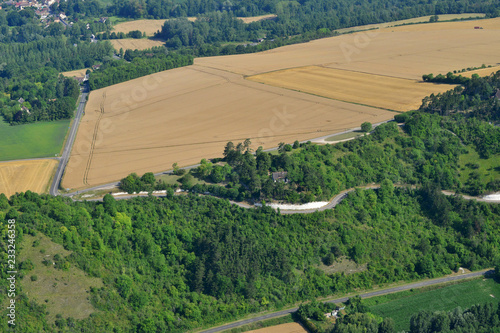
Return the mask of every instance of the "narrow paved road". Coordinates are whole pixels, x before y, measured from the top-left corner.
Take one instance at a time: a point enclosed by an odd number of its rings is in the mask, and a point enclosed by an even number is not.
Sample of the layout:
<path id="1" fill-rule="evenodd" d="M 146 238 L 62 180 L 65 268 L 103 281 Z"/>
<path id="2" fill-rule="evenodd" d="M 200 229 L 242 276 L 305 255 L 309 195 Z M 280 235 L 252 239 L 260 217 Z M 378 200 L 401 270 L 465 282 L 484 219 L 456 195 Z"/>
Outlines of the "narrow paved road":
<path id="1" fill-rule="evenodd" d="M 52 183 L 50 189 L 49 193 L 54 196 L 59 195 L 58 190 L 61 180 L 63 174 L 69 158 L 72 146 L 74 142 L 77 131 L 81 118 L 83 114 L 88 94 L 88 88 L 86 85 L 81 95 L 75 116 L 71 126 L 65 146 L 63 150 L 57 170 Z"/>
<path id="2" fill-rule="evenodd" d="M 363 298 L 371 297 L 394 293 L 402 291 L 446 283 L 454 281 L 477 277 L 487 275 L 493 271 L 490 269 L 481 271 L 446 277 L 407 284 L 399 286 L 381 290 L 359 294 Z M 292 313 L 298 310 L 298 307 L 289 309 L 263 315 L 257 317 L 228 324 L 214 328 L 202 331 L 204 333 L 212 333 L 219 332 L 244 325 L 282 316 Z M 348 300 L 350 297 L 343 297 L 327 301 L 324 303 L 342 303 Z"/>

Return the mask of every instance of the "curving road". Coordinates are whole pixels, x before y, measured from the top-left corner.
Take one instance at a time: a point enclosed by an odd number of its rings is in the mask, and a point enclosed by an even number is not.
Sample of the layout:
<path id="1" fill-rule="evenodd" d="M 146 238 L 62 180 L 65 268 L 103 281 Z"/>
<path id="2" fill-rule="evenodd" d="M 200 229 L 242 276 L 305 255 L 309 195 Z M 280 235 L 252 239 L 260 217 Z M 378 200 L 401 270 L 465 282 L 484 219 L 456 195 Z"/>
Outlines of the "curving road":
<path id="1" fill-rule="evenodd" d="M 54 196 L 59 195 L 58 190 L 61 180 L 63 174 L 70 156 L 71 149 L 74 142 L 78 127 L 82 116 L 84 112 L 86 102 L 88 94 L 88 87 L 86 84 L 80 98 L 75 116 L 70 129 L 60 160 L 57 170 L 52 183 L 50 189 L 49 193 Z"/>
<path id="2" fill-rule="evenodd" d="M 361 298 L 365 298 L 394 293 L 402 291 L 446 283 L 454 281 L 488 275 L 492 273 L 492 269 L 486 269 L 486 270 L 441 278 L 412 283 L 386 289 L 379 290 L 371 292 L 367 292 L 359 294 Z M 212 333 L 219 332 L 238 327 L 244 325 L 257 322 L 264 320 L 283 316 L 294 312 L 298 310 L 298 306 L 294 308 L 278 311 L 253 318 L 232 323 L 202 331 L 202 333 Z M 342 303 L 347 301 L 350 297 L 343 297 L 326 301 L 324 303 Z"/>

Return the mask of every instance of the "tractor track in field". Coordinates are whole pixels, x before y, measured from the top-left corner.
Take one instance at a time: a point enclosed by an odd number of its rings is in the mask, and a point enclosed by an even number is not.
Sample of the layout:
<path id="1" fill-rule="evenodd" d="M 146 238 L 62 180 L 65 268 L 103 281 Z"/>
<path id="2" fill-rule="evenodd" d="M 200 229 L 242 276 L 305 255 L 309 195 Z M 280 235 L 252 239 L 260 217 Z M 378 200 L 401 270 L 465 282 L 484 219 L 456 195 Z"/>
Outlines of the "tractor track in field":
<path id="1" fill-rule="evenodd" d="M 89 185 L 88 180 L 88 176 L 91 166 L 98 134 L 99 132 L 99 126 L 105 111 L 104 107 L 106 98 L 106 91 L 104 91 L 102 96 L 102 100 L 100 104 L 100 113 L 95 125 L 89 155 L 89 157 L 87 161 L 86 168 L 84 174 L 83 180 L 84 184 Z"/>

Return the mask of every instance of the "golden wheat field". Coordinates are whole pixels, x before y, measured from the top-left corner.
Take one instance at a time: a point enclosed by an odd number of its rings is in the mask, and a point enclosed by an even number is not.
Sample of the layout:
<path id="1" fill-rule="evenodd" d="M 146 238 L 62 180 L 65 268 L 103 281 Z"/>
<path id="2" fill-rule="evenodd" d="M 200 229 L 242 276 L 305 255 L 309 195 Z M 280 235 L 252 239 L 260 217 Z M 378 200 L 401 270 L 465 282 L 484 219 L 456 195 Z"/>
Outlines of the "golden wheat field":
<path id="1" fill-rule="evenodd" d="M 86 74 L 87 69 L 79 69 L 81 70 L 76 70 L 64 72 L 60 73 L 64 76 L 69 77 L 84 77 Z"/>
<path id="2" fill-rule="evenodd" d="M 470 71 L 465 72 L 456 74 L 461 75 L 465 77 L 472 77 L 473 74 L 477 74 L 482 77 L 492 75 L 490 74 L 495 73 L 500 70 L 500 66 L 493 66 L 487 68 Z"/>
<path id="3" fill-rule="evenodd" d="M 421 82 L 414 80 L 342 70 L 317 66 L 306 66 L 247 77 L 249 80 L 280 87 L 347 102 L 372 106 L 397 111 L 406 111 L 419 108 L 423 98 L 433 93 L 445 92 L 450 89 L 450 85 L 441 85 Z"/>
<path id="4" fill-rule="evenodd" d="M 415 18 L 396 21 L 374 24 L 365 25 L 348 28 L 339 29 L 335 30 L 339 33 L 348 33 L 358 31 L 373 29 L 378 29 L 392 27 L 402 25 L 414 24 L 419 23 L 426 23 L 430 21 L 431 16 L 424 16 Z M 440 21 L 448 21 L 457 19 L 481 18 L 485 17 L 485 14 L 475 13 L 464 13 L 460 14 L 450 14 L 438 15 Z"/>
<path id="5" fill-rule="evenodd" d="M 312 138 L 358 126 L 365 120 L 375 123 L 392 118 L 394 113 L 385 110 L 333 100 L 260 84 L 246 80 L 242 76 L 223 71 L 196 66 L 191 66 L 163 72 L 92 92 L 81 123 L 63 181 L 64 188 L 77 188 L 110 182 L 121 178 L 132 172 L 143 173 L 149 171 L 159 172 L 170 169 L 173 163 L 188 165 L 197 163 L 203 158 L 220 156 L 227 141 L 239 142 L 248 138 L 252 140 L 254 149 L 261 145 L 265 148 L 275 147 L 279 142 L 290 142 Z"/>
<path id="6" fill-rule="evenodd" d="M 31 160 L 4 162 L 0 163 L 0 193 L 4 193 L 8 197 L 9 197 L 17 192 L 24 192 L 28 190 L 38 193 L 45 193 L 48 189 L 50 180 L 54 172 L 58 162 L 57 160 L 49 159 L 44 160 Z"/>
<path id="7" fill-rule="evenodd" d="M 157 31 L 161 30 L 162 27 L 166 20 L 165 19 L 157 20 L 150 19 L 148 20 L 137 20 L 120 23 L 113 27 L 113 32 L 120 33 L 118 32 L 129 33 L 127 32 L 138 30 L 145 33 L 149 37 L 153 36 Z"/>
<path id="8" fill-rule="evenodd" d="M 269 15 L 265 15 L 250 17 L 237 17 L 240 19 L 245 23 L 251 23 L 260 21 L 264 20 L 273 19 L 277 17 L 277 15 L 273 14 L 267 14 Z"/>
<path id="9" fill-rule="evenodd" d="M 427 92 L 440 92 L 450 86 L 418 83 L 424 73 L 443 73 L 480 64 L 497 65 L 500 48 L 500 18 L 476 21 L 447 22 L 386 28 L 371 32 L 359 32 L 275 49 L 260 53 L 195 59 L 195 65 L 156 74 L 92 92 L 76 140 L 63 182 L 65 188 L 80 188 L 116 181 L 133 172 L 141 174 L 148 171 L 158 172 L 170 169 L 175 162 L 182 166 L 198 163 L 201 159 L 220 156 L 227 141 L 238 142 L 250 137 L 255 150 L 258 146 L 273 147 L 280 143 L 311 139 L 358 126 L 365 121 L 374 123 L 391 119 L 395 114 L 379 107 L 401 110 L 415 108 Z M 299 84 L 288 89 L 247 80 L 248 76 L 280 71 L 290 69 L 293 77 L 281 80 L 281 84 Z M 334 91 L 344 94 L 343 98 L 333 95 Z M 293 76 L 300 74 L 301 78 L 294 81 Z M 347 100 L 352 103 L 343 102 L 332 98 Z M 298 67 L 309 67 L 309 72 Z M 484 29 L 473 29 L 479 25 Z M 359 104 L 374 105 L 378 108 Z"/>
<path id="10" fill-rule="evenodd" d="M 315 65 L 321 65 L 327 67 L 409 79 L 420 80 L 423 74 L 432 73 L 441 73 L 483 64 L 492 65 L 499 63 L 500 45 L 500 18 L 473 21 L 451 22 L 404 26 L 361 32 L 316 40 L 306 43 L 287 46 L 256 54 L 249 54 L 203 58 L 195 58 L 195 64 L 225 70 L 244 75 L 254 75 L 278 70 Z M 483 29 L 473 29 L 480 25 Z"/>
<path id="11" fill-rule="evenodd" d="M 255 330 L 248 331 L 247 333 L 305 333 L 307 332 L 300 324 L 296 323 L 285 323 L 287 324 L 282 324 Z"/>
<path id="12" fill-rule="evenodd" d="M 164 19 L 157 20 L 153 19 L 144 19 L 142 20 L 137 20 L 120 23 L 114 26 L 113 31 L 117 33 L 120 32 L 127 33 L 131 31 L 138 30 L 145 33 L 149 37 L 153 36 L 157 31 L 160 31 L 166 20 Z M 277 16 L 274 14 L 267 14 L 269 15 L 264 15 L 252 17 L 238 17 L 245 23 L 250 23 L 263 20 L 275 18 Z M 194 21 L 198 18 L 194 17 L 188 17 L 187 19 L 190 21 Z"/>
<path id="13" fill-rule="evenodd" d="M 114 40 L 110 40 L 111 43 L 116 50 L 120 50 L 121 47 L 124 50 L 130 49 L 133 50 L 143 50 L 158 46 L 163 46 L 165 42 L 161 40 L 155 39 L 118 39 Z"/>

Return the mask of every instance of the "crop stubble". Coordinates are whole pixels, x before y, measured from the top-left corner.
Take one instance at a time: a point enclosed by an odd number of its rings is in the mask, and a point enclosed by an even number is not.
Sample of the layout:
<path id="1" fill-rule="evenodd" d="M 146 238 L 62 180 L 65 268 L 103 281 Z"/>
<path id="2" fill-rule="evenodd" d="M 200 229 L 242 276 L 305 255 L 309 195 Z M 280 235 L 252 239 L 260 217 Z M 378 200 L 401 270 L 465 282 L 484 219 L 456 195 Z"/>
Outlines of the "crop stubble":
<path id="1" fill-rule="evenodd" d="M 440 85 L 421 82 L 414 80 L 383 76 L 316 66 L 306 66 L 297 68 L 267 73 L 248 77 L 249 80 L 284 88 L 291 89 L 338 100 L 372 106 L 397 111 L 407 111 L 411 109 L 416 109 L 420 106 L 422 98 L 433 93 L 444 92 L 450 89 L 450 85 Z"/>
<path id="2" fill-rule="evenodd" d="M 133 50 L 142 50 L 149 49 L 153 47 L 163 46 L 165 42 L 161 40 L 157 39 L 136 39 L 129 38 L 125 39 L 120 39 L 110 40 L 111 43 L 116 50 L 120 50 L 121 47 L 124 50 L 130 49 Z"/>
<path id="3" fill-rule="evenodd" d="M 277 326 L 272 326 L 255 330 L 248 331 L 247 333 L 306 333 L 307 331 L 298 323 L 284 323 L 286 324 L 275 325 Z"/>
<path id="4" fill-rule="evenodd" d="M 47 189 L 49 182 L 57 164 L 57 161 L 52 159 L 46 159 L 42 160 L 31 160 L 4 162 L 0 163 L 0 193 L 4 193 L 8 197 L 9 197 L 17 192 L 24 192 L 28 190 L 38 193 L 44 193 Z"/>

